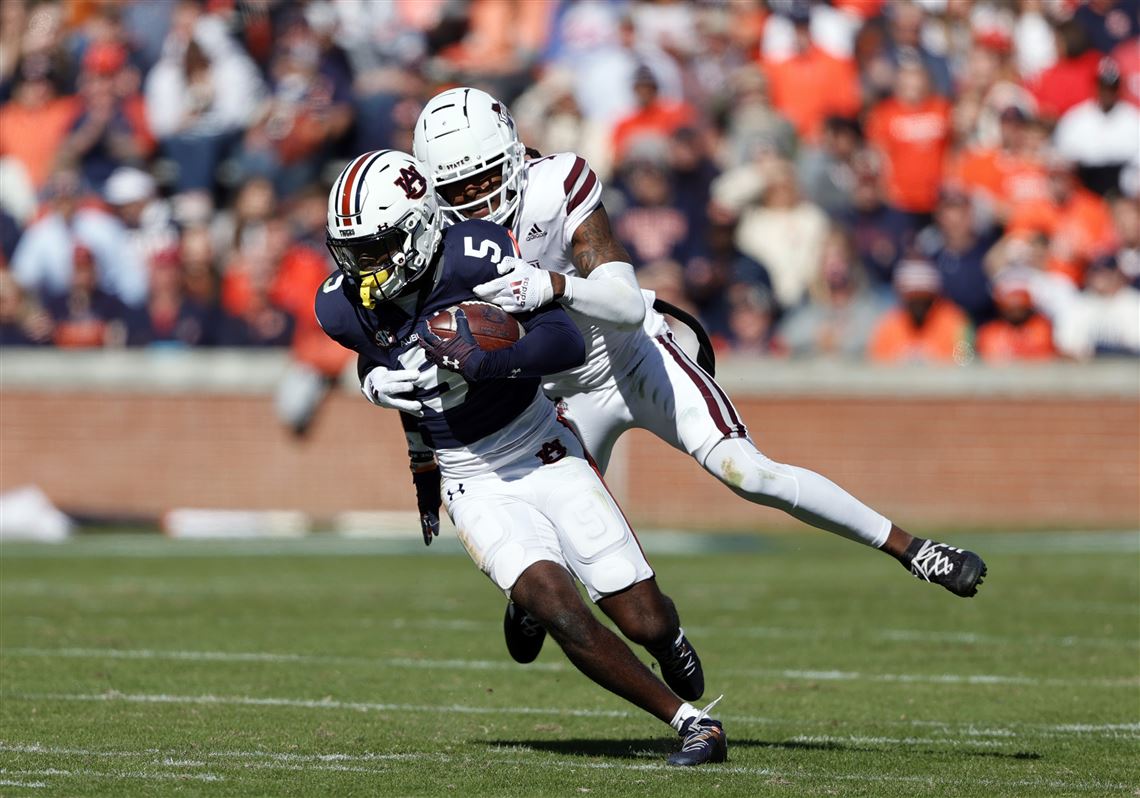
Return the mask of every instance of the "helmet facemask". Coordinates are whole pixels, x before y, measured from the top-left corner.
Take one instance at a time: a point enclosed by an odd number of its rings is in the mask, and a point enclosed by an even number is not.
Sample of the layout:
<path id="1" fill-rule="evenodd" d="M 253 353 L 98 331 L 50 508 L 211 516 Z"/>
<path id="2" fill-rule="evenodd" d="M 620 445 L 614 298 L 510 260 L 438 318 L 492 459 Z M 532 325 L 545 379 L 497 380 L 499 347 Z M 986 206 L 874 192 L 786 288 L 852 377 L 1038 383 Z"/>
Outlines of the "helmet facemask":
<path id="1" fill-rule="evenodd" d="M 516 139 L 505 147 L 503 151 L 486 159 L 465 164 L 451 176 L 436 178 L 435 190 L 440 209 L 448 225 L 469 219 L 482 208 L 487 208 L 487 214 L 479 218 L 502 225 L 507 225 L 521 201 L 526 179 L 524 145 Z M 480 174 L 497 167 L 501 170 L 501 184 L 489 193 L 474 200 L 454 205 L 446 198 L 445 187 L 458 184 L 462 187 Z"/>
<path id="2" fill-rule="evenodd" d="M 371 235 L 347 239 L 339 239 L 327 236 L 326 243 L 338 268 L 359 291 L 360 303 L 368 309 L 374 308 L 376 301 L 387 301 L 399 296 L 408 286 L 424 274 L 431 261 L 441 235 L 439 213 L 431 206 L 409 210 L 395 224 Z"/>

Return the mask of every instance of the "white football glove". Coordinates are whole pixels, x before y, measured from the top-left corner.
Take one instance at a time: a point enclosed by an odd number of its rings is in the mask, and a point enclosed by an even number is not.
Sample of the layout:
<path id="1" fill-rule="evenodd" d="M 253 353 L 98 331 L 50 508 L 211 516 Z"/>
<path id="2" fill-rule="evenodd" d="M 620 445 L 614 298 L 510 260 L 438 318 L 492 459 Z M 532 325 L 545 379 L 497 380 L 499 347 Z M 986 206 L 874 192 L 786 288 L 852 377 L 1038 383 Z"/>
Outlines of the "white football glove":
<path id="1" fill-rule="evenodd" d="M 474 287 L 474 292 L 482 299 L 498 306 L 510 313 L 532 311 L 553 301 L 554 295 L 550 272 L 536 267 L 519 258 L 507 256 L 498 264 L 498 271 L 503 276 Z"/>
<path id="2" fill-rule="evenodd" d="M 409 398 L 400 398 L 399 395 L 411 392 L 414 387 L 414 382 L 420 371 L 410 369 L 402 370 L 390 370 L 384 367 L 375 367 L 367 374 L 361 384 L 361 392 L 368 401 L 377 406 L 399 410 L 417 417 L 423 417 L 422 402 Z"/>

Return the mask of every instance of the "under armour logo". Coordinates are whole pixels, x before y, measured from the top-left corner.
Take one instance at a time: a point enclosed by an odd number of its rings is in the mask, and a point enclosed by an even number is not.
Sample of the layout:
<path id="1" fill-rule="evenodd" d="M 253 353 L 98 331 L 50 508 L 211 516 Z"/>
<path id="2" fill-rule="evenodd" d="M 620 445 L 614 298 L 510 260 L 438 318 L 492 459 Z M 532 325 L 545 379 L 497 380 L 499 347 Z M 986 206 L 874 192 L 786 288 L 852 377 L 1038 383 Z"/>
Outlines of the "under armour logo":
<path id="1" fill-rule="evenodd" d="M 558 437 L 552 440 L 544 443 L 539 451 L 535 456 L 538 457 L 543 464 L 547 465 L 555 463 L 564 458 L 568 453 L 566 448 Z"/>
<path id="2" fill-rule="evenodd" d="M 448 501 L 451 502 L 455 495 L 464 494 L 465 492 L 464 488 L 462 483 L 459 483 L 456 489 L 453 492 L 450 488 L 446 492 L 448 497 Z"/>
<path id="3" fill-rule="evenodd" d="M 458 359 L 448 356 L 444 356 L 442 359 L 442 363 L 444 367 L 453 370 L 459 369 L 460 365 Z"/>

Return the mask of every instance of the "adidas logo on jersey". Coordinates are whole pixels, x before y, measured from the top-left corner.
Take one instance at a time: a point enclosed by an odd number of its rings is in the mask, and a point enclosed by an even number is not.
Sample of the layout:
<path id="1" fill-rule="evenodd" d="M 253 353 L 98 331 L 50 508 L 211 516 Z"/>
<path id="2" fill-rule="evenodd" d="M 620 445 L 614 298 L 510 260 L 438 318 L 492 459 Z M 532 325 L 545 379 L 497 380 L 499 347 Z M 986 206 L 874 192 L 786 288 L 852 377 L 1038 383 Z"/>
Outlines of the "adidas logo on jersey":
<path id="1" fill-rule="evenodd" d="M 547 232 L 541 229 L 537 224 L 533 224 L 527 234 L 525 241 L 529 242 L 535 239 L 546 236 Z"/>

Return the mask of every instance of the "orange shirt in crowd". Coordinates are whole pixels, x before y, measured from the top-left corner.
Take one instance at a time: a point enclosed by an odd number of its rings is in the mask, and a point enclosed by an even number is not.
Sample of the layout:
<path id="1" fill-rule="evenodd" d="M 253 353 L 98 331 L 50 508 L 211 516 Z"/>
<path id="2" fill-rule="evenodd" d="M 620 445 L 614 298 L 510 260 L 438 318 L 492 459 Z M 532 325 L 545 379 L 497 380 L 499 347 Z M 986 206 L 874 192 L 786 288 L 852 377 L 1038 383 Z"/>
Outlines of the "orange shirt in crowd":
<path id="1" fill-rule="evenodd" d="M 892 97 L 881 102 L 872 109 L 867 121 L 867 137 L 882 153 L 886 162 L 888 200 L 896 207 L 907 212 L 930 213 L 937 203 L 951 131 L 951 106 L 943 97 L 931 96 L 917 105 L 906 105 Z"/>
<path id="2" fill-rule="evenodd" d="M 659 99 L 646 108 L 638 110 L 618 121 L 614 127 L 612 134 L 613 149 L 616 163 L 621 161 L 629 144 L 638 136 L 650 134 L 668 138 L 678 129 L 691 122 L 697 117 L 693 108 L 682 102 Z"/>
<path id="3" fill-rule="evenodd" d="M 1101 197 L 1083 188 L 1075 188 L 1065 205 L 1058 205 L 1047 198 L 1015 206 L 1006 231 L 1014 235 L 1029 232 L 1043 232 L 1050 240 L 1049 270 L 1067 275 L 1077 286 L 1083 283 L 1085 269 L 1089 262 L 1112 248 L 1115 240 L 1115 230 L 1108 205 Z"/>
<path id="4" fill-rule="evenodd" d="M 810 142 L 818 140 L 825 118 L 833 115 L 854 117 L 860 109 L 860 87 L 858 73 L 852 60 L 842 60 L 834 57 L 817 47 L 812 47 L 783 61 L 765 63 L 764 67 L 769 81 L 769 92 L 772 105 L 792 123 L 800 137 Z"/>
<path id="5" fill-rule="evenodd" d="M 982 325 L 977 333 L 976 348 L 982 359 L 988 362 L 1007 362 L 1021 360 L 1038 361 L 1052 359 L 1056 354 L 1053 346 L 1051 325 L 1048 320 L 1039 314 L 1035 314 L 1018 327 L 1003 319 L 994 320 Z"/>
<path id="6" fill-rule="evenodd" d="M 0 156 L 11 156 L 23 164 L 34 187 L 38 190 L 45 183 L 53 168 L 55 159 L 79 110 L 78 100 L 74 96 L 53 99 L 41 108 L 29 108 L 11 101 L 0 108 Z"/>
<path id="7" fill-rule="evenodd" d="M 966 314 L 948 299 L 937 299 L 928 314 L 924 325 L 920 328 L 915 327 L 911 318 L 902 308 L 894 308 L 880 320 L 873 333 L 868 352 L 871 360 L 882 363 L 924 362 L 943 363 L 953 363 L 956 352 L 962 353 L 968 341 L 970 325 Z"/>
<path id="8" fill-rule="evenodd" d="M 959 155 L 948 168 L 947 179 L 962 185 L 967 191 L 984 193 L 995 207 L 1000 218 L 1007 219 L 1014 206 L 1042 199 L 1047 196 L 1046 172 L 1042 163 L 1037 159 L 1006 152 L 996 148 L 973 148 Z"/>
<path id="9" fill-rule="evenodd" d="M 310 366 L 327 377 L 334 377 L 341 373 L 353 357 L 353 353 L 339 345 L 323 332 L 313 311 L 313 298 L 321 284 L 330 276 L 329 263 L 324 255 L 304 246 L 292 246 L 283 258 L 270 290 L 270 297 L 273 302 L 291 313 L 295 320 L 295 330 L 291 349 L 293 359 Z"/>

